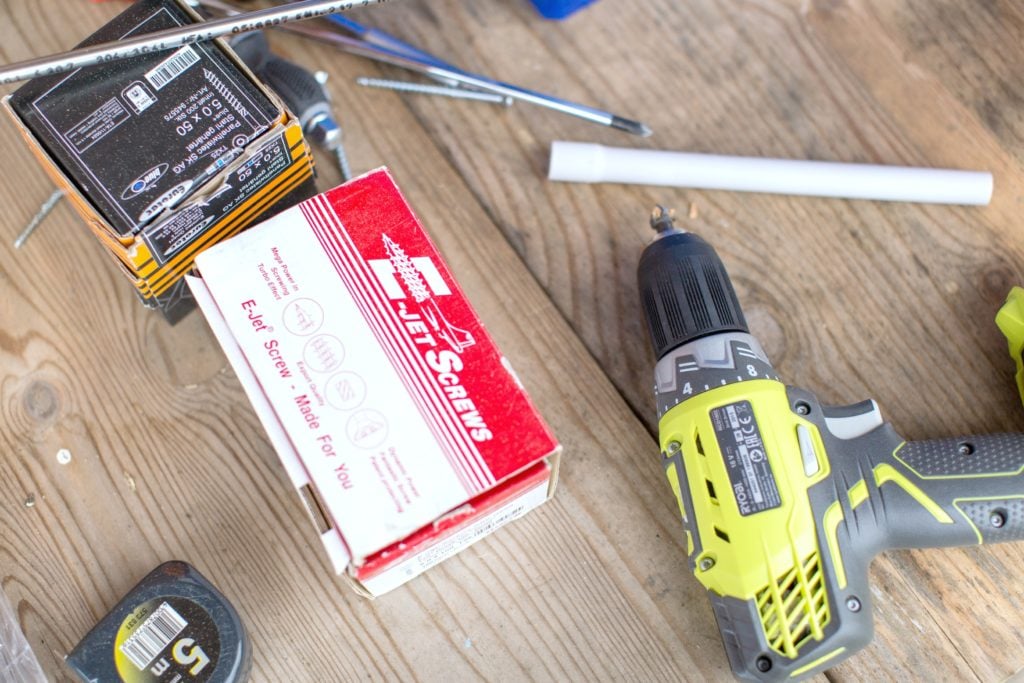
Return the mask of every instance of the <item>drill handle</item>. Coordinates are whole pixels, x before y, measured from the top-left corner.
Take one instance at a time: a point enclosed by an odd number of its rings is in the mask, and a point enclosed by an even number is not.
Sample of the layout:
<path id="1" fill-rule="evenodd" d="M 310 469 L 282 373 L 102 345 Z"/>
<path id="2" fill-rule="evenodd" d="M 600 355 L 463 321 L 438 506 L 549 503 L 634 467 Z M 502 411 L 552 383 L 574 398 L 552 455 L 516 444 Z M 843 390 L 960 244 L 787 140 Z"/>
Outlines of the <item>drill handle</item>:
<path id="1" fill-rule="evenodd" d="M 822 430 L 829 463 L 829 475 L 808 490 L 818 524 L 817 531 L 830 591 L 837 607 L 831 635 L 787 664 L 789 672 L 841 647 L 850 653 L 866 645 L 871 639 L 871 593 L 867 571 L 873 556 L 887 549 L 962 546 L 1024 539 L 1024 434 L 998 434 L 906 442 L 866 404 L 839 409 L 823 407 L 824 421 L 808 394 L 793 392 L 796 399 L 803 399 Z M 753 660 L 748 656 L 743 665 L 749 670 Z"/>
<path id="2" fill-rule="evenodd" d="M 890 458 L 871 464 L 878 505 L 884 512 L 886 532 L 881 546 L 893 548 L 935 547 L 987 543 L 1024 539 L 1024 434 L 1010 433 L 930 440 L 904 443 L 893 452 Z"/>

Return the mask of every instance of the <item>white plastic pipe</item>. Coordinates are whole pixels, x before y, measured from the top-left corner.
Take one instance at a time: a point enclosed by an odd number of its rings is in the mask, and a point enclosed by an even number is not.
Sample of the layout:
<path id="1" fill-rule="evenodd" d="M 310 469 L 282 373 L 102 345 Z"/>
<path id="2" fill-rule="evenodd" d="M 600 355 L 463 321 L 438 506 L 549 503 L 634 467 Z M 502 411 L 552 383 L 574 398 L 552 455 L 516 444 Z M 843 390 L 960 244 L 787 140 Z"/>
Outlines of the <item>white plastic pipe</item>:
<path id="1" fill-rule="evenodd" d="M 744 157 L 606 147 L 596 144 L 556 141 L 552 145 L 548 178 L 556 181 L 630 183 L 695 188 L 896 201 L 978 205 L 988 205 L 993 191 L 992 173 L 984 172 L 828 162 Z"/>

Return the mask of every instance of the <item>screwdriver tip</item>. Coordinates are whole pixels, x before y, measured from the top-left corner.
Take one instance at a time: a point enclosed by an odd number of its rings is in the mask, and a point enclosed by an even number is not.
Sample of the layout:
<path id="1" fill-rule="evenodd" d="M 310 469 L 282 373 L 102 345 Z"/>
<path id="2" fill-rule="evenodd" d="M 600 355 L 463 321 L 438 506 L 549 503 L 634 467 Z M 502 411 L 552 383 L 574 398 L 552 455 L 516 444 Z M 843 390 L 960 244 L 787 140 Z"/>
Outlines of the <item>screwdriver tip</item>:
<path id="1" fill-rule="evenodd" d="M 617 116 L 613 116 L 611 120 L 610 126 L 617 129 L 625 131 L 638 136 L 645 137 L 650 136 L 653 132 L 646 124 Z"/>

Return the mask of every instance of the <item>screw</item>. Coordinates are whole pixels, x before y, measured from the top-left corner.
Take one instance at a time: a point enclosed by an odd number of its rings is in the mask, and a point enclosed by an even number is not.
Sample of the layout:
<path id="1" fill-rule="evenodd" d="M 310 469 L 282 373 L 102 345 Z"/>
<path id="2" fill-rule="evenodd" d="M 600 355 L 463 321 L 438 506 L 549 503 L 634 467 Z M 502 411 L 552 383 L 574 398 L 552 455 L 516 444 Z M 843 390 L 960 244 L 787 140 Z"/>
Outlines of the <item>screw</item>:
<path id="1" fill-rule="evenodd" d="M 958 446 L 958 450 L 959 454 L 964 456 L 973 454 L 975 449 L 972 444 L 964 442 Z"/>
<path id="2" fill-rule="evenodd" d="M 336 158 L 343 181 L 347 181 L 351 179 L 352 175 L 351 171 L 345 150 L 339 139 L 338 142 L 332 150 Z"/>
<path id="3" fill-rule="evenodd" d="M 57 203 L 64 195 L 64 190 L 58 189 L 53 192 L 47 200 L 43 203 L 27 225 L 14 241 L 13 245 L 15 249 L 19 249 L 52 211 L 55 207 Z"/>
<path id="4" fill-rule="evenodd" d="M 674 440 L 669 442 L 667 446 L 668 455 L 671 457 L 680 451 L 681 446 L 680 442 Z"/>
<path id="5" fill-rule="evenodd" d="M 434 95 L 459 99 L 467 99 L 511 106 L 513 99 L 499 94 L 482 92 L 455 87 L 449 87 L 403 81 L 358 77 L 357 83 L 363 86 L 405 92 Z"/>
<path id="6" fill-rule="evenodd" d="M 706 557 L 701 559 L 698 565 L 701 571 L 707 571 L 715 566 L 715 562 L 711 557 Z"/>
<path id="7" fill-rule="evenodd" d="M 765 673 L 771 670 L 772 666 L 772 662 L 770 658 L 762 655 L 763 656 L 758 657 L 755 663 L 755 665 L 759 672 Z"/>
<path id="8" fill-rule="evenodd" d="M 795 404 L 795 409 L 796 413 L 803 416 L 808 415 L 811 411 L 810 405 L 805 402 L 801 401 Z"/>
<path id="9" fill-rule="evenodd" d="M 1004 526 L 1006 522 L 1006 516 L 1004 512 L 1000 510 L 996 510 L 991 513 L 989 521 L 992 526 L 996 528 L 1000 528 Z"/>
<path id="10" fill-rule="evenodd" d="M 855 613 L 861 611 L 862 605 L 858 598 L 852 596 L 846 599 L 846 606 L 850 611 Z"/>

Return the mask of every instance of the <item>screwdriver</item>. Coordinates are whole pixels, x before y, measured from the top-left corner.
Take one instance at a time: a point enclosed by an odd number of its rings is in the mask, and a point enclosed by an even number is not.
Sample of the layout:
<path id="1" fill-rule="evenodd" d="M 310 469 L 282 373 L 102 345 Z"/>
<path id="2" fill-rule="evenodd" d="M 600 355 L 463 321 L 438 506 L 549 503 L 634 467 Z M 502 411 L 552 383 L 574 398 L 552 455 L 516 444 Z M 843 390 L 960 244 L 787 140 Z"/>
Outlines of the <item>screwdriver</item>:
<path id="1" fill-rule="evenodd" d="M 279 95 L 298 120 L 306 137 L 320 148 L 333 154 L 335 158 L 344 181 L 349 180 L 352 176 L 342 142 L 342 132 L 332 113 L 329 94 L 325 86 L 326 74 L 321 77 L 300 66 L 273 53 L 263 32 L 253 31 L 239 35 L 228 42 L 232 48 L 252 71 Z"/>

